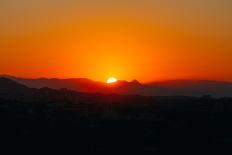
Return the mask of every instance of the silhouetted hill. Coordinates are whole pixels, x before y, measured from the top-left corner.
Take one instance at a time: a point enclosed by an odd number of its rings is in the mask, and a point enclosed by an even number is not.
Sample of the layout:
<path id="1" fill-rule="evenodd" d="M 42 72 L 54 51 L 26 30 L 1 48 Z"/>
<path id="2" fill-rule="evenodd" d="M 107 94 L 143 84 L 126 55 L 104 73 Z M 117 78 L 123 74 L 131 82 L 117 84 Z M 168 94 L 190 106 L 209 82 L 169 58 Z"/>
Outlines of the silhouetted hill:
<path id="1" fill-rule="evenodd" d="M 175 96 L 179 95 L 184 96 L 194 96 L 211 95 L 217 97 L 222 97 L 226 96 L 231 97 L 232 95 L 232 83 L 228 82 L 215 81 L 199 80 L 178 80 L 155 82 L 147 84 L 142 84 L 135 80 L 131 81 L 131 82 L 119 80 L 116 84 L 111 84 L 109 85 L 105 83 L 91 80 L 90 79 L 82 78 L 60 79 L 49 79 L 45 78 L 33 79 L 20 78 L 9 76 L 3 75 L 2 77 L 6 77 L 32 88 L 39 88 L 46 87 L 54 89 L 58 89 L 65 88 L 79 92 L 98 93 L 110 94 L 114 93 L 119 94 L 133 94 L 149 96 Z"/>
<path id="2" fill-rule="evenodd" d="M 11 76 L 6 75 L 2 75 L 1 77 L 9 78 L 10 79 L 27 86 L 31 88 L 41 88 L 46 87 L 54 89 L 59 89 L 66 88 L 70 90 L 78 91 L 79 92 L 96 93 L 113 94 L 111 93 L 124 94 L 140 94 L 135 92 L 137 91 L 135 90 L 139 90 L 142 85 L 137 81 L 136 80 L 129 82 L 121 80 L 118 81 L 117 84 L 111 84 L 109 85 L 103 82 L 94 81 L 86 78 L 80 78 L 60 79 L 54 79 L 56 78 L 50 79 L 45 78 L 33 79 L 19 78 Z"/>
<path id="3" fill-rule="evenodd" d="M 168 81 L 154 82 L 149 84 L 149 86 L 158 86 L 163 88 L 171 93 L 170 95 L 183 95 L 183 94 L 188 96 L 191 95 L 197 96 L 209 94 L 209 95 L 222 97 L 225 96 L 232 96 L 232 83 L 228 82 L 219 81 L 199 80 L 170 80 L 172 81 Z"/>
<path id="4" fill-rule="evenodd" d="M 59 102 L 63 100 L 63 99 L 66 94 L 72 95 L 76 95 L 78 98 L 77 94 L 79 94 L 77 92 L 73 92 L 65 89 L 57 90 L 45 87 L 37 89 L 38 88 L 30 88 L 14 81 L 10 79 L 4 78 L 0 78 L 0 97 L 1 99 L 18 100 L 28 102 L 35 102 L 39 101 L 41 102 L 46 101 L 51 101 L 51 100 Z"/>
<path id="5" fill-rule="evenodd" d="M 19 90 L 19 89 L 21 90 L 25 90 L 27 87 L 22 84 L 20 84 L 14 81 L 7 78 L 0 78 L 0 84 L 1 88 L 0 86 L 0 91 L 12 90 L 16 90 L 14 89 Z"/>
<path id="6" fill-rule="evenodd" d="M 0 78 L 0 97 L 3 98 L 16 98 L 24 96 L 26 94 L 31 93 L 31 89 L 10 79 L 4 78 Z"/>

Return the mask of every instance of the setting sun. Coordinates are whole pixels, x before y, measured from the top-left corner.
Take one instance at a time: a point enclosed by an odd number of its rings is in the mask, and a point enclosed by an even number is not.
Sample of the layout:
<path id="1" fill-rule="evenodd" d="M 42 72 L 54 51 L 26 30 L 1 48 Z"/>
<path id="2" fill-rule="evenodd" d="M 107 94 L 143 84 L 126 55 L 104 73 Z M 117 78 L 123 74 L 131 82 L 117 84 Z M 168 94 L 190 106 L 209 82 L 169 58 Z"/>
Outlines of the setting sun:
<path id="1" fill-rule="evenodd" d="M 117 82 L 119 80 L 115 79 L 117 78 L 112 77 L 108 78 L 107 82 L 108 84 Z"/>

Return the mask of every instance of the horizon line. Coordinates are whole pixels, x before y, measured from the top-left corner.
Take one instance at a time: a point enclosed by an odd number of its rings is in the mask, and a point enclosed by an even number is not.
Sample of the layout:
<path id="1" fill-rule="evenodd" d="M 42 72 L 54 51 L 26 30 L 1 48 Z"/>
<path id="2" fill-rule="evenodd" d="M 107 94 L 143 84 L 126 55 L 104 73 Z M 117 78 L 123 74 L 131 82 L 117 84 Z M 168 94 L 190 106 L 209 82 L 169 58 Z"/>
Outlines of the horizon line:
<path id="1" fill-rule="evenodd" d="M 191 81 L 195 82 L 202 81 L 208 81 L 221 82 L 225 82 L 232 83 L 232 81 L 222 80 L 205 79 L 201 79 L 191 78 L 192 79 L 185 78 L 167 79 L 159 80 L 155 80 L 148 82 L 142 82 L 138 80 L 136 78 L 132 80 L 128 80 L 118 79 L 118 81 L 122 81 L 129 82 L 137 81 L 142 84 L 148 84 L 164 82 L 173 81 Z M 6 77 L 26 79 L 36 80 L 37 79 L 46 79 L 50 80 L 55 79 L 60 80 L 77 79 L 86 79 L 90 80 L 94 82 L 101 82 L 105 83 L 105 81 L 101 81 L 90 79 L 92 78 L 82 77 L 70 77 L 66 78 L 52 77 L 26 77 L 18 76 L 7 74 L 0 74 L 0 77 Z"/>

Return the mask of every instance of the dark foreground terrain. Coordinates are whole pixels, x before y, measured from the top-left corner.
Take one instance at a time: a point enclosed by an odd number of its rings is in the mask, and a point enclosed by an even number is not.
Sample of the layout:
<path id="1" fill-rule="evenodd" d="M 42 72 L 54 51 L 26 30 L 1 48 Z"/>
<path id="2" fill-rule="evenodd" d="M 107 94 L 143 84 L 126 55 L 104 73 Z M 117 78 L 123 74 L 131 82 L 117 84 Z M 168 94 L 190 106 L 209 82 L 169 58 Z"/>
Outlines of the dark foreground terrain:
<path id="1" fill-rule="evenodd" d="M 0 136 L 18 137 L 33 136 L 37 136 L 46 138 L 59 136 L 69 138 L 73 140 L 77 150 L 82 149 L 87 152 L 127 152 L 131 153 L 148 152 L 154 153 L 159 152 L 165 153 L 182 152 L 187 154 L 200 152 L 207 154 L 212 153 L 231 152 L 232 144 L 232 98 L 221 98 L 215 99 L 208 96 L 198 97 L 186 97 L 182 96 L 166 97 L 155 97 L 112 95 L 78 93 L 64 89 L 58 90 L 54 90 L 46 88 L 38 89 L 29 88 L 8 79 L 0 79 Z M 62 140 L 61 143 L 67 143 Z"/>

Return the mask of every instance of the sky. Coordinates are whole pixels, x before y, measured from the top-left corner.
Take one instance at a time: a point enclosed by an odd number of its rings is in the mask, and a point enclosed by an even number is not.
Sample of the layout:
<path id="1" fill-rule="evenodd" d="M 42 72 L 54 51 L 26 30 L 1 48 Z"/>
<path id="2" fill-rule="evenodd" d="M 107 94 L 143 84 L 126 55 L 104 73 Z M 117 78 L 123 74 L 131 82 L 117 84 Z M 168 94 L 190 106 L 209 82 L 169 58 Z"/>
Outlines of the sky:
<path id="1" fill-rule="evenodd" d="M 227 81 L 232 81 L 232 0 L 109 0 L 9 0 L 0 0 L 0 74 L 8 74 L 23 77 L 36 78 L 40 77 L 57 78 L 63 78 L 84 77 L 99 81 L 104 81 L 110 76 L 129 81 L 135 79 L 144 82 L 177 79 L 201 79 Z"/>

